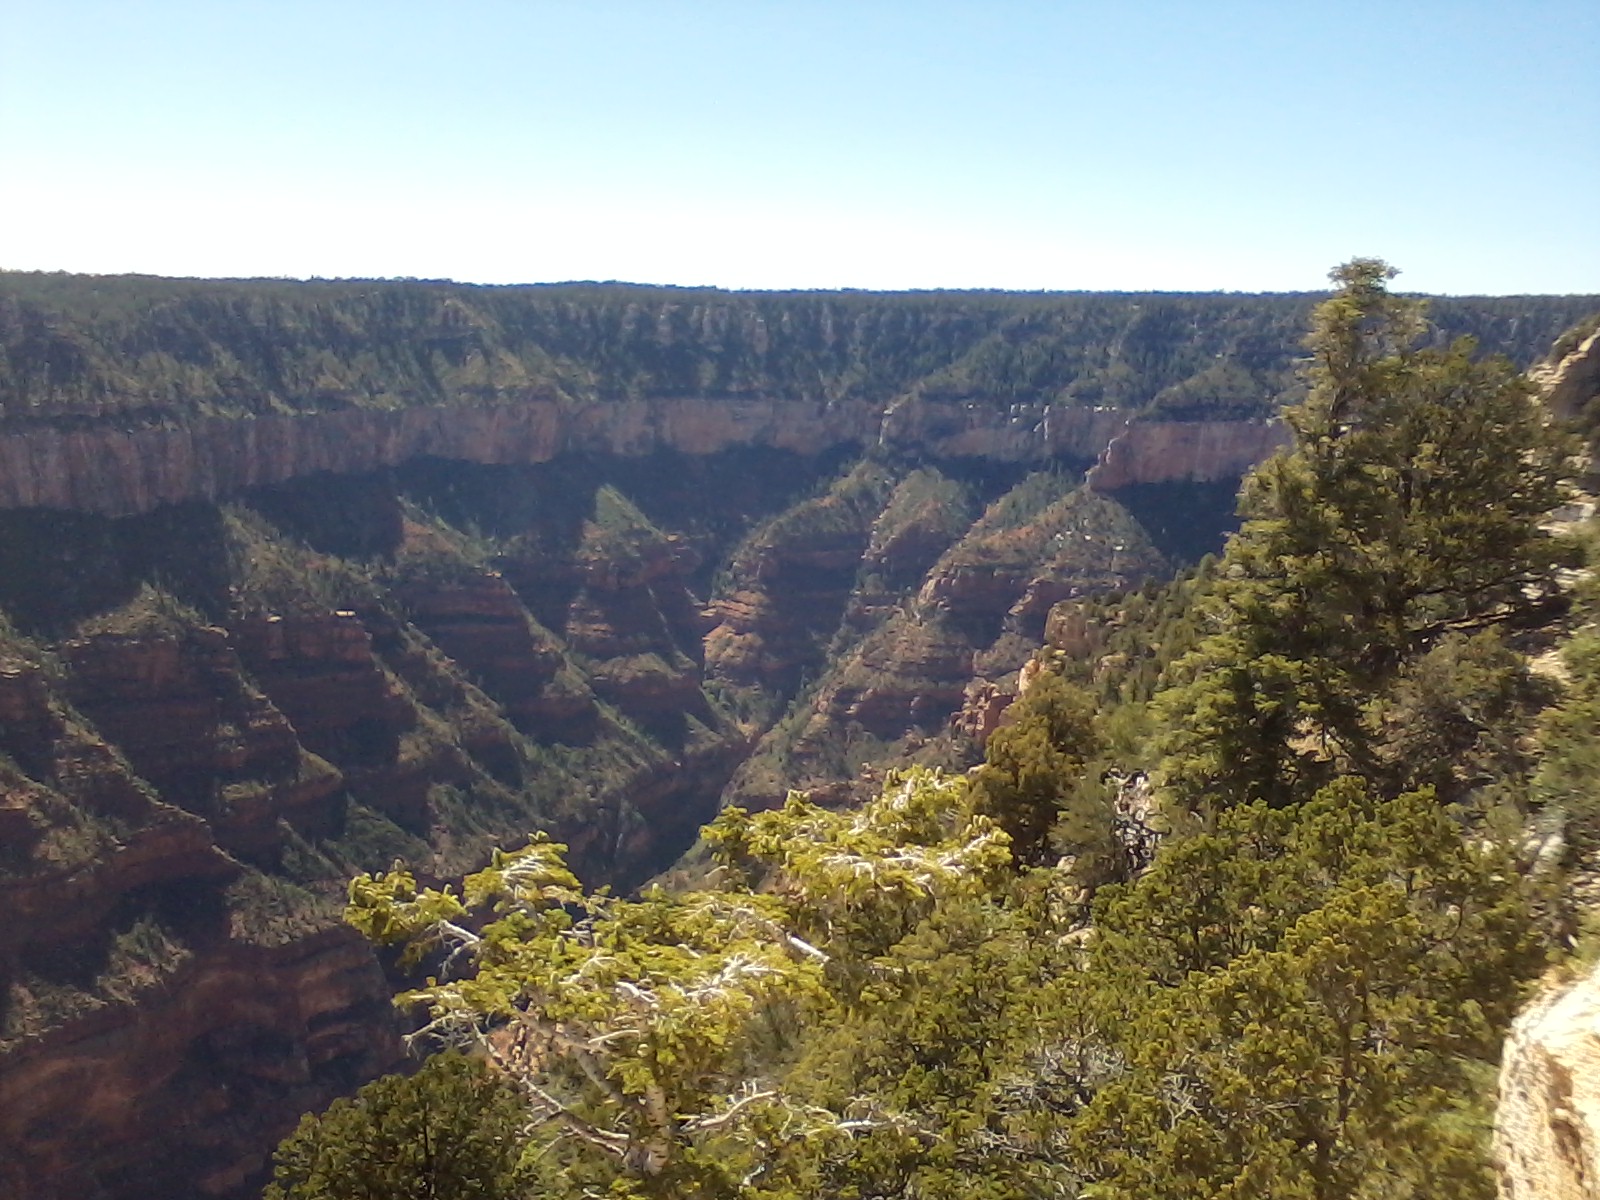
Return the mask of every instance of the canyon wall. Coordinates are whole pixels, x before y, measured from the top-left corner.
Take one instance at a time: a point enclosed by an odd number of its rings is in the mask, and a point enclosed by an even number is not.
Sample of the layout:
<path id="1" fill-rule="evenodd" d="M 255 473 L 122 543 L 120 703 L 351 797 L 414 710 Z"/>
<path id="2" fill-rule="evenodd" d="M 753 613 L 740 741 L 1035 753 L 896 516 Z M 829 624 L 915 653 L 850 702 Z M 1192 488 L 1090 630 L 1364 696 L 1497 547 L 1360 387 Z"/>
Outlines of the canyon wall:
<path id="1" fill-rule="evenodd" d="M 1290 442 L 1290 431 L 1279 421 L 1198 422 L 1159 422 L 1130 422 L 1108 439 L 1086 481 L 1097 491 L 1112 493 L 1137 484 L 1212 482 L 1236 478 Z"/>
<path id="2" fill-rule="evenodd" d="M 350 930 L 329 929 L 274 948 L 235 946 L 205 956 L 170 974 L 135 1005 L 123 1005 L 68 1024 L 8 1054 L 0 1080 L 0 1195 L 17 1200 L 90 1200 L 113 1196 L 166 1197 L 241 1195 L 260 1185 L 272 1146 L 262 1132 L 284 1130 L 302 1111 L 318 1109 L 376 1075 L 401 1065 L 390 989 L 367 944 Z"/>
<path id="3" fill-rule="evenodd" d="M 808 456 L 848 444 L 935 458 L 969 458 L 1012 463 L 1101 462 L 1093 481 L 1103 491 L 1138 483 L 1213 481 L 1234 478 L 1285 441 L 1279 425 L 1261 420 L 1184 422 L 1132 419 L 1120 411 L 1049 404 L 994 405 L 972 401 L 906 400 L 884 409 L 861 402 L 831 404 L 806 400 L 664 399 L 580 404 L 532 396 L 491 406 L 414 407 L 230 418 L 200 417 L 179 425 L 126 429 L 102 424 L 79 429 L 42 428 L 0 433 L 0 508 L 40 507 L 116 516 L 148 512 L 166 504 L 213 500 L 317 473 L 356 474 L 428 457 L 482 464 L 533 464 L 575 453 L 635 458 L 664 450 L 699 456 L 754 445 Z"/>
<path id="4" fill-rule="evenodd" d="M 280 434 L 253 447 L 281 455 L 199 479 L 231 497 L 223 507 L 196 498 L 127 516 L 17 507 L 0 514 L 0 826 L 0 1026 L 0 1197 L 32 1200 L 242 1197 L 259 1184 L 272 1145 L 299 1115 L 402 1060 L 375 955 L 337 927 L 345 880 L 403 857 L 427 877 L 451 878 L 537 827 L 565 841 L 586 879 L 628 887 L 671 864 L 725 799 L 771 804 L 793 783 L 843 797 L 860 770 L 926 741 L 954 767 L 977 752 L 951 725 L 972 680 L 1013 674 L 1057 598 L 1133 585 L 1170 568 L 1119 504 L 1021 458 L 1040 423 L 986 429 L 965 407 L 915 414 L 995 453 L 945 460 L 954 473 L 855 455 L 855 446 L 717 446 L 760 425 L 695 425 L 677 405 L 673 450 L 661 452 L 644 420 L 607 426 L 636 455 L 565 453 L 504 416 L 448 434 L 452 453 L 500 458 L 551 453 L 549 462 L 477 463 L 430 455 L 363 474 L 323 470 L 270 487 L 241 486 L 313 462 L 330 469 L 433 443 L 386 443 L 331 442 Z M 68 500 L 135 508 L 195 478 L 185 457 L 141 464 L 136 453 L 162 434 L 127 436 L 123 456 L 85 454 Z"/>

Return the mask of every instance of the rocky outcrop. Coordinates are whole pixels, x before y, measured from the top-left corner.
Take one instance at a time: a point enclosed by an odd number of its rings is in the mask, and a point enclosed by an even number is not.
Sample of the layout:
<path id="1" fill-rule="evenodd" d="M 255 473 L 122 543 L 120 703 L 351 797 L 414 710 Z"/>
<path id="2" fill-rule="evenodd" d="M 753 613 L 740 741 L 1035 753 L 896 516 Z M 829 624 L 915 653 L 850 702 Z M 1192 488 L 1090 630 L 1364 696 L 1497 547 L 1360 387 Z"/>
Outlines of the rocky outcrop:
<path id="1" fill-rule="evenodd" d="M 204 628 L 145 636 L 97 634 L 62 646 L 59 667 L 12 661 L 0 674 L 0 787 L 9 821 L 0 838 L 0 1142 L 0 1197 L 11 1200 L 230 1195 L 261 1175 L 267 1148 L 308 1107 L 318 1106 L 393 1062 L 398 1051 L 385 983 L 369 949 L 347 934 L 280 939 L 276 948 L 238 935 L 229 893 L 249 870 L 218 843 L 227 837 L 237 852 L 266 853 L 280 812 L 329 797 L 320 780 L 306 791 L 298 769 L 300 750 L 284 718 L 244 678 L 223 630 Z M 107 743 L 70 702 L 83 700 L 124 747 Z M 170 801 L 131 769 L 135 761 L 170 793 Z M 230 798 L 251 812 L 268 811 L 261 821 L 244 820 Z M 138 720 L 141 695 L 149 721 Z"/>
<path id="2" fill-rule="evenodd" d="M 757 531 L 732 559 L 729 589 L 712 607 L 713 626 L 704 641 L 707 675 L 735 687 L 756 688 L 785 697 L 794 694 L 804 674 L 821 666 L 825 647 L 845 611 L 876 519 L 891 492 L 892 481 L 884 469 L 864 464 L 841 479 L 824 495 L 801 503 Z"/>
<path id="3" fill-rule="evenodd" d="M 0 1200 L 239 1196 L 260 1185 L 272 1146 L 298 1118 L 395 1064 L 398 1048 L 388 988 L 370 946 L 335 924 L 345 877 L 404 853 L 428 875 L 459 873 L 534 826 L 553 827 L 586 872 L 628 886 L 689 841 L 749 743 L 706 708 L 697 670 L 647 671 L 628 658 L 606 660 L 594 679 L 620 707 L 706 717 L 668 748 L 616 727 L 565 753 L 566 775 L 547 775 L 511 718 L 537 725 L 561 654 L 498 574 L 477 571 L 450 582 L 412 580 L 392 609 L 235 615 L 218 627 L 179 615 L 123 632 L 93 632 L 58 643 L 52 664 L 0 651 L 0 998 Z M 576 791 L 566 810 L 543 797 Z"/>
<path id="4" fill-rule="evenodd" d="M 1290 442 L 1290 431 L 1277 421 L 1206 421 L 1184 422 L 1150 421 L 1129 423 L 1109 438 L 1087 478 L 1088 485 L 1101 492 L 1114 492 L 1132 485 L 1177 482 L 1212 482 L 1234 479 Z"/>
<path id="5" fill-rule="evenodd" d="M 396 592 L 412 620 L 489 695 L 498 701 L 513 724 L 526 733 L 541 730 L 553 718 L 565 727 L 583 719 L 583 706 L 547 701 L 545 692 L 564 662 L 561 650 L 548 633 L 536 625 L 508 582 L 497 572 L 477 571 L 446 582 L 434 580 L 406 581 Z"/>
<path id="6" fill-rule="evenodd" d="M 854 725 L 878 738 L 892 740 L 916 728 L 934 730 L 943 726 L 963 702 L 974 671 L 974 648 L 938 621 L 909 614 L 888 622 L 880 633 L 869 638 L 826 683 L 814 705 L 817 728 L 806 731 L 814 739 L 840 727 Z"/>
<path id="7" fill-rule="evenodd" d="M 1570 421 L 1582 419 L 1592 402 L 1600 396 L 1600 326 L 1597 326 L 1558 359 L 1537 365 L 1528 372 L 1529 378 L 1543 394 L 1548 407 L 1560 419 Z"/>
<path id="8" fill-rule="evenodd" d="M 168 801 L 207 820 L 221 848 L 248 857 L 269 853 L 278 840 L 275 824 L 280 818 L 326 802 L 342 783 L 338 772 L 310 761 L 285 715 L 246 681 L 242 665 L 223 628 L 201 627 L 150 636 L 101 635 L 69 642 L 61 648 L 68 671 L 67 695 L 120 750 L 136 773 Z"/>
<path id="9" fill-rule="evenodd" d="M 1549 988 L 1515 1020 L 1504 1050 L 1495 1123 L 1494 1148 L 1502 1200 L 1593 1200 L 1600 1195 L 1600 972 L 1592 972 L 1574 982 Z"/>
<path id="10" fill-rule="evenodd" d="M 820 651 L 836 625 L 848 598 L 865 537 L 857 530 L 763 548 L 741 565 L 737 587 L 715 603 L 712 612 L 716 622 L 704 641 L 708 673 L 738 685 L 762 687 L 783 694 L 792 693 L 804 672 L 818 663 Z"/>
<path id="11" fill-rule="evenodd" d="M 1167 563 L 1120 504 L 1049 474 L 1036 474 L 1000 497 L 927 570 L 915 592 L 906 581 L 892 610 L 877 602 L 888 567 L 880 546 L 894 540 L 873 538 L 845 615 L 848 625 L 867 625 L 867 632 L 834 659 L 797 711 L 766 735 L 730 785 L 731 798 L 746 806 L 775 805 L 792 786 L 832 802 L 845 801 L 860 766 L 914 752 L 924 761 L 964 767 L 994 728 L 1017 691 L 1016 674 L 1037 647 L 1049 613 L 1059 600 L 1127 589 L 1167 570 Z"/>
<path id="12" fill-rule="evenodd" d="M 964 691 L 962 707 L 951 719 L 952 726 L 958 734 L 972 741 L 976 746 L 983 747 L 1000 724 L 1005 713 L 1017 697 L 1014 689 L 1007 689 L 992 681 L 975 679 L 970 681 Z"/>

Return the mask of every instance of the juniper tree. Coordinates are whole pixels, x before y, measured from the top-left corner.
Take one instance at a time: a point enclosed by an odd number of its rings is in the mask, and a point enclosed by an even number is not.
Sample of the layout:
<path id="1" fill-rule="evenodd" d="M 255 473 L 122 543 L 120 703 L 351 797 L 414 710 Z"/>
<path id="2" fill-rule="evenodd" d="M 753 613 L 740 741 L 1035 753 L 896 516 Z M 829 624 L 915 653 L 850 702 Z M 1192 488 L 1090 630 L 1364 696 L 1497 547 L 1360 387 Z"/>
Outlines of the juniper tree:
<path id="1" fill-rule="evenodd" d="M 786 1149 L 847 1137 L 877 1121 L 870 1111 L 834 1112 L 798 1103 L 785 1093 L 765 1034 L 776 1026 L 824 1023 L 832 1006 L 860 1002 L 874 961 L 911 933 L 943 897 L 985 895 L 1010 863 L 1007 837 L 967 803 L 965 780 L 915 772 L 891 779 L 882 795 L 855 813 L 829 812 L 795 797 L 781 810 L 753 815 L 730 808 L 705 832 L 724 868 L 723 887 L 689 894 L 652 891 L 635 900 L 584 891 L 565 865 L 562 847 L 538 837 L 523 849 L 503 853 L 457 888 L 423 889 L 405 869 L 352 881 L 347 919 L 374 940 L 405 946 L 405 962 L 432 962 L 436 974 L 398 1000 L 427 1011 L 421 1036 L 475 1047 L 518 1087 L 529 1123 L 572 1189 L 609 1188 L 611 1196 L 784 1195 L 750 1190 L 783 1173 Z"/>
<path id="2" fill-rule="evenodd" d="M 1081 1195 L 1110 1200 L 1186 1200 L 1197 1195 L 1322 1200 L 1440 1195 L 1493 1197 L 1481 1113 L 1471 1111 L 1475 1081 L 1497 1060 L 1504 1029 L 1543 957 L 1511 853 L 1487 841 L 1463 838 L 1455 817 L 1426 790 L 1385 801 L 1347 777 L 1303 804 L 1275 810 L 1260 802 L 1224 813 L 1214 831 L 1171 844 L 1138 882 L 1103 889 L 1096 901 L 1095 934 L 1080 971 L 1063 974 L 1057 986 L 1063 1036 L 1095 1070 L 1079 1072 L 1080 1109 L 1050 1132 L 1058 1161 L 1075 1175 Z"/>
<path id="3" fill-rule="evenodd" d="M 985 763 L 976 771 L 973 788 L 977 809 L 991 816 L 1010 837 L 1014 861 L 1021 867 L 1044 866 L 1055 858 L 1051 834 L 1068 811 L 1073 820 L 1072 851 L 1091 857 L 1106 857 L 1111 840 L 1111 809 L 1096 782 L 1084 778 L 1085 764 L 1101 751 L 1101 740 L 1095 728 L 1092 698 L 1054 672 L 1038 673 L 1025 695 L 1007 712 L 1007 721 L 987 741 Z"/>

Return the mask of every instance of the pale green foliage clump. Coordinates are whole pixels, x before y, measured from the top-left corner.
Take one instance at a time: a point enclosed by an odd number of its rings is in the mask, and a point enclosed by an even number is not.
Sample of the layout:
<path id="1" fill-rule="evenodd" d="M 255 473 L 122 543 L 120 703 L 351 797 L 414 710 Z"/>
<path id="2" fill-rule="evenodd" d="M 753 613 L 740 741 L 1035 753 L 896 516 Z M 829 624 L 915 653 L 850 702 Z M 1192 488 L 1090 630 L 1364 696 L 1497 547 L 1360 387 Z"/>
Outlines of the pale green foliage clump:
<path id="1" fill-rule="evenodd" d="M 1010 859 L 1009 839 L 994 821 L 972 810 L 966 780 L 920 769 L 891 776 L 881 795 L 858 811 L 827 810 L 792 794 L 782 810 L 751 815 L 737 808 L 726 810 L 705 832 L 719 860 L 744 875 L 744 886 L 760 884 L 785 901 L 788 918 L 831 955 L 848 961 L 887 951 L 942 901 L 983 896 L 993 889 Z"/>
<path id="2" fill-rule="evenodd" d="M 785 1145 L 849 1134 L 849 1119 L 791 1101 L 758 1061 L 758 1043 L 778 1027 L 814 1020 L 860 983 L 862 963 L 894 945 L 944 898 L 980 895 L 1010 859 L 1006 837 L 967 809 L 964 782 L 919 772 L 892 781 L 882 797 L 857 813 L 832 813 L 793 797 L 783 811 L 753 815 L 730 809 L 706 832 L 720 859 L 742 879 L 718 890 L 671 895 L 655 890 L 634 901 L 583 891 L 564 863 L 563 847 L 539 838 L 464 880 L 461 888 L 421 889 L 404 869 L 352 881 L 348 919 L 369 938 L 404 945 L 404 962 L 439 961 L 438 974 L 399 1000 L 429 1011 L 423 1034 L 478 1047 L 518 1084 L 535 1124 L 562 1142 L 557 1158 L 574 1178 L 592 1178 L 651 1195 L 734 1193 L 733 1177 L 756 1178 Z"/>
<path id="3" fill-rule="evenodd" d="M 801 1004 L 820 989 L 820 963 L 784 939 L 781 904 L 772 897 L 712 892 L 670 897 L 655 892 L 636 902 L 583 893 L 554 844 L 537 841 L 517 852 L 499 852 L 489 868 L 465 879 L 460 895 L 451 889 L 419 891 L 408 872 L 356 879 L 351 888 L 350 921 L 375 940 L 404 943 L 412 962 L 431 951 L 446 953 L 440 976 L 399 998 L 401 1003 L 425 1005 L 431 1018 L 425 1030 L 449 1041 L 477 1043 L 522 1086 L 536 1118 L 558 1127 L 630 1172 L 654 1178 L 678 1164 L 695 1133 L 726 1120 L 734 1103 L 726 1081 L 741 1076 L 754 1014 L 784 1003 Z M 492 917 L 476 934 L 466 924 L 478 912 Z"/>

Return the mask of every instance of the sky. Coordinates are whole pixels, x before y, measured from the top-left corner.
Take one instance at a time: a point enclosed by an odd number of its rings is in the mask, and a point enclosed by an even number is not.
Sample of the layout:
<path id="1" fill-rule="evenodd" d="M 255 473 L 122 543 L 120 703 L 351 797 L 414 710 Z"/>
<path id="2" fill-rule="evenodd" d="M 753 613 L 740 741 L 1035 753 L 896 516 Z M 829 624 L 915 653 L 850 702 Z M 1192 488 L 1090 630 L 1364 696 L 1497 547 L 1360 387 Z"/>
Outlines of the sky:
<path id="1" fill-rule="evenodd" d="M 413 277 L 508 283 L 586 279 L 749 288 L 1306 291 L 1323 287 L 1328 268 L 1359 254 L 1389 259 L 1406 290 L 1459 294 L 1600 292 L 1600 0 L 983 1 L 899 0 L 315 0 L 0 0 L 0 268 L 190 276 Z"/>

